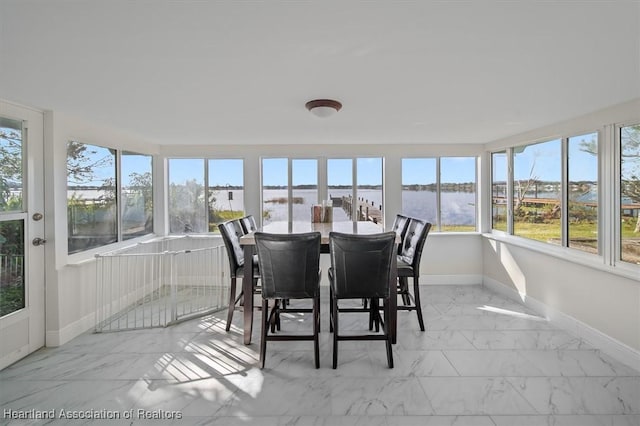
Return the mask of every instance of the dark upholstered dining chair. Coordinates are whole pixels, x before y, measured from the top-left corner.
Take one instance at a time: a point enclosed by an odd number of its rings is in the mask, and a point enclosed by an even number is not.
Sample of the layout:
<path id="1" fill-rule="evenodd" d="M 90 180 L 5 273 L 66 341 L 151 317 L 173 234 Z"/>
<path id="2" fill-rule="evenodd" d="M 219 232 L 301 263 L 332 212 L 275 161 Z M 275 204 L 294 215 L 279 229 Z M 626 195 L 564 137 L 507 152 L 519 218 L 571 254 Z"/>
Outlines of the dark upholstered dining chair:
<path id="1" fill-rule="evenodd" d="M 254 215 L 248 215 L 241 218 L 240 217 L 240 221 L 244 234 L 248 234 L 249 233 L 254 232 L 258 229 L 257 228 L 256 222 L 253 216 Z"/>
<path id="2" fill-rule="evenodd" d="M 243 297 L 243 291 L 236 297 L 237 280 L 244 277 L 244 252 L 242 247 L 240 246 L 239 239 L 244 233 L 239 220 L 231 220 L 218 225 L 219 230 L 224 242 L 229 261 L 230 275 L 231 281 L 229 293 L 229 301 L 226 328 L 226 332 L 230 330 L 232 320 L 235 306 Z M 253 287 L 256 291 L 259 277 L 259 271 L 256 257 L 249 260 L 253 262 Z"/>
<path id="3" fill-rule="evenodd" d="M 397 260 L 398 284 L 398 294 L 402 297 L 403 305 L 398 305 L 398 310 L 414 310 L 417 312 L 418 320 L 421 331 L 425 331 L 425 329 L 421 306 L 419 286 L 420 266 L 421 258 L 425 242 L 431 228 L 432 224 L 423 220 L 415 218 L 410 218 L 406 233 L 400 248 Z M 409 291 L 408 278 L 412 278 L 413 284 L 413 294 Z"/>
<path id="4" fill-rule="evenodd" d="M 409 217 L 401 214 L 397 214 L 391 229 L 393 231 L 399 236 L 400 236 L 401 240 L 400 244 L 398 244 L 398 254 L 400 254 L 402 247 L 402 242 L 404 241 L 409 223 L 410 219 Z"/>
<path id="5" fill-rule="evenodd" d="M 345 340 L 385 340 L 389 368 L 393 368 L 392 343 L 392 337 L 389 328 L 390 277 L 393 258 L 396 254 L 395 243 L 396 233 L 392 231 L 385 233 L 365 235 L 346 234 L 331 232 L 329 237 L 331 264 L 329 272 L 330 288 L 330 328 L 333 332 L 333 369 L 337 368 L 338 346 L 338 341 Z M 383 334 L 367 334 L 355 335 L 351 334 L 341 335 L 339 331 L 339 312 L 363 312 L 374 316 L 376 323 L 382 325 Z M 366 299 L 371 300 L 371 309 L 363 308 L 339 308 L 340 299 Z M 379 300 L 383 300 L 384 319 L 380 317 Z"/>
<path id="6" fill-rule="evenodd" d="M 261 369 L 265 364 L 267 341 L 308 340 L 314 340 L 314 351 L 315 367 L 319 368 L 320 289 L 320 269 L 319 265 L 321 234 L 316 232 L 297 234 L 272 234 L 256 232 L 255 238 L 262 283 L 262 317 L 260 355 Z M 313 335 L 308 335 L 274 333 L 276 320 L 279 322 L 280 314 L 286 312 L 311 312 L 313 320 Z M 281 300 L 310 299 L 314 302 L 312 308 L 295 308 L 290 305 L 286 308 L 280 306 Z M 273 307 L 269 313 L 269 301 L 273 301 Z"/>

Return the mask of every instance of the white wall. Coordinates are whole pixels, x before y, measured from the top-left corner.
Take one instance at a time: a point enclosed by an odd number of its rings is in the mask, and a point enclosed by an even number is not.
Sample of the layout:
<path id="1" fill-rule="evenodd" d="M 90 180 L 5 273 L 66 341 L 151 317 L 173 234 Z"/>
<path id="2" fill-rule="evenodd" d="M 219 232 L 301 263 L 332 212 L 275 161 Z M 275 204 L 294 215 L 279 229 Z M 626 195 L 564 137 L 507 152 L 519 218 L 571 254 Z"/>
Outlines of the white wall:
<path id="1" fill-rule="evenodd" d="M 511 243 L 490 238 L 485 238 L 482 244 L 485 279 L 498 282 L 521 293 L 523 299 L 531 298 L 544 304 L 549 312 L 560 312 L 573 318 L 579 322 L 599 331 L 635 350 L 640 352 L 640 275 L 635 279 L 613 273 L 603 267 L 589 266 L 561 257 Z"/>
<path id="2" fill-rule="evenodd" d="M 487 150 L 496 150 L 537 141 L 582 134 L 586 132 L 599 131 L 600 136 L 602 169 L 600 189 L 611 202 L 601 206 L 601 235 L 603 255 L 600 256 L 510 236 L 499 233 L 495 235 L 486 234 L 482 244 L 483 272 L 487 281 L 497 282 L 545 305 L 545 309 L 571 317 L 579 324 L 591 328 L 593 333 L 601 332 L 629 349 L 640 361 L 640 266 L 616 261 L 614 245 L 611 241 L 615 224 L 615 199 L 612 192 L 616 184 L 611 178 L 612 174 L 615 149 L 614 129 L 616 124 L 640 124 L 640 98 L 630 102 L 530 132 L 487 144 Z M 484 199 L 488 198 L 490 189 L 486 185 Z"/>
<path id="3" fill-rule="evenodd" d="M 66 146 L 68 141 L 74 141 L 154 155 L 157 153 L 157 147 L 139 137 L 122 132 L 106 126 L 88 122 L 66 114 L 50 111 L 45 113 L 45 169 L 46 239 L 50 242 L 46 246 L 47 253 L 46 274 L 46 346 L 56 346 L 62 344 L 94 326 L 95 296 L 95 263 L 93 259 L 94 250 L 71 256 L 67 256 L 67 221 L 66 202 L 67 196 L 66 155 Z"/>
<path id="4" fill-rule="evenodd" d="M 92 327 L 94 323 L 95 297 L 95 262 L 92 255 L 100 249 L 67 256 L 66 179 L 66 143 L 70 140 L 157 155 L 154 173 L 159 182 L 166 181 L 166 169 L 163 159 L 169 157 L 245 158 L 245 206 L 248 213 L 260 216 L 260 160 L 262 156 L 309 157 L 334 157 L 379 156 L 385 158 L 385 187 L 386 225 L 390 227 L 396 213 L 401 211 L 400 170 L 401 158 L 442 155 L 480 155 L 481 145 L 361 145 L 275 146 L 255 145 L 203 146 L 183 146 L 159 147 L 140 138 L 63 114 L 46 113 L 47 133 L 47 157 L 50 161 L 46 190 L 54 207 L 49 218 L 49 239 L 55 243 L 48 247 L 51 261 L 47 271 L 47 346 L 56 346 L 62 344 Z M 441 234 L 433 233 L 426 244 L 423 256 L 423 283 L 465 284 L 482 282 L 481 236 L 477 233 L 461 234 Z M 164 200 L 163 188 L 158 188 L 155 200 Z M 156 212 L 155 217 L 162 218 L 166 212 Z M 461 257 L 465 262 L 456 261 Z M 119 245 L 111 245 L 110 250 Z"/>
<path id="5" fill-rule="evenodd" d="M 47 238 L 56 243 L 48 247 L 47 288 L 47 346 L 62 344 L 93 326 L 95 275 L 91 252 L 70 256 L 66 255 L 66 142 L 70 140 L 155 154 L 157 160 L 173 157 L 245 158 L 245 204 L 247 213 L 260 215 L 260 156 L 309 157 L 334 157 L 380 156 L 385 158 L 385 225 L 390 226 L 396 213 L 401 211 L 401 158 L 429 156 L 481 155 L 487 151 L 574 131 L 593 131 L 603 124 L 639 118 L 640 100 L 534 132 L 484 145 L 333 145 L 299 146 L 295 145 L 159 146 L 142 139 L 58 113 L 46 113 L 46 181 L 47 198 L 50 209 Z M 479 283 L 484 279 L 518 290 L 612 337 L 636 351 L 640 351 L 640 274 L 637 269 L 631 269 L 622 274 L 598 260 L 576 261 L 569 256 L 530 247 L 514 237 L 476 234 L 433 234 L 428 239 L 423 256 L 422 271 L 424 284 L 456 284 Z M 161 181 L 166 178 L 164 163 L 156 161 L 155 177 Z M 488 191 L 487 170 L 482 164 L 481 185 Z M 485 207 L 480 219 L 486 232 L 489 213 Z M 483 193 L 479 200 L 481 208 L 490 197 Z M 164 195 L 159 187 L 156 200 L 162 200 Z M 155 218 L 163 218 L 162 212 L 156 212 Z"/>

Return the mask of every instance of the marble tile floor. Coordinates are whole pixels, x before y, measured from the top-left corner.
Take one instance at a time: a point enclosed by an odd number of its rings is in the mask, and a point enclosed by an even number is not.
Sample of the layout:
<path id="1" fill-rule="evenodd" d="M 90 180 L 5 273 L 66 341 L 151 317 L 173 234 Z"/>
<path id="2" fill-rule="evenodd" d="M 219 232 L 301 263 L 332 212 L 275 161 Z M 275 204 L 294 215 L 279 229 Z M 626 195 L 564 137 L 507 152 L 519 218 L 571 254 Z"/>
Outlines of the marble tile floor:
<path id="1" fill-rule="evenodd" d="M 265 370 L 258 367 L 259 327 L 255 325 L 252 345 L 242 344 L 242 314 L 236 311 L 231 332 L 224 332 L 226 310 L 166 328 L 98 334 L 87 333 L 60 347 L 42 349 L 0 372 L 0 424 L 77 424 L 282 425 L 347 426 L 358 425 L 491 425 L 495 426 L 564 425 L 640 425 L 640 374 L 545 321 L 523 306 L 478 286 L 423 286 L 422 292 L 427 330 L 420 332 L 415 312 L 399 312 L 399 337 L 393 350 L 395 369 L 387 369 L 384 342 L 340 342 L 338 370 L 331 369 L 331 338 L 328 329 L 327 291 L 322 294 L 321 369 L 313 369 L 312 342 L 269 342 Z M 310 328 L 308 315 L 292 315 L 283 321 L 282 329 L 297 332 Z M 345 331 L 366 328 L 367 320 L 364 315 L 346 314 L 340 318 Z M 48 414 L 53 410 L 54 420 L 14 419 L 10 416 Z M 114 416 L 120 419 L 104 420 L 68 419 L 72 416 Z"/>

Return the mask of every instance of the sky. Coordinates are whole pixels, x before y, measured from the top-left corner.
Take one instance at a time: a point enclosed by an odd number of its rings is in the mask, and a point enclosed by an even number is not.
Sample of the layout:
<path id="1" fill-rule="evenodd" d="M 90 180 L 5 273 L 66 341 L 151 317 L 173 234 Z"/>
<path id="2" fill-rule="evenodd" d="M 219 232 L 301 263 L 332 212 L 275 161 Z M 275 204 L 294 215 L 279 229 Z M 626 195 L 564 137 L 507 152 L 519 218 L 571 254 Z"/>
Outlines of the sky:
<path id="1" fill-rule="evenodd" d="M 561 175 L 561 140 L 551 141 L 514 148 L 514 179 L 527 179 L 533 176 L 542 181 L 560 181 Z M 569 138 L 569 177 L 571 181 L 597 181 L 597 157 L 582 150 L 581 141 L 597 137 L 596 133 Z M 209 183 L 213 186 L 243 186 L 243 159 L 210 159 L 209 164 Z M 404 158 L 402 162 L 402 184 L 428 184 L 436 182 L 436 158 Z M 475 157 L 440 157 L 441 182 L 475 182 Z M 182 182 L 195 179 L 200 183 L 204 183 L 204 159 L 170 159 L 169 176 L 171 182 Z M 377 158 L 359 158 L 355 160 L 357 168 L 357 180 L 360 185 L 382 185 L 382 158 Z M 354 163 L 353 159 L 327 159 L 328 186 L 339 185 L 353 185 L 352 167 Z M 284 158 L 266 158 L 262 160 L 264 185 L 286 186 L 288 159 Z M 293 185 L 317 184 L 318 168 L 318 159 L 293 159 Z M 123 166 L 123 186 L 129 183 L 129 174 L 134 171 L 140 173 L 150 170 L 150 157 L 131 153 L 125 159 Z M 501 181 L 506 175 L 506 162 L 501 158 L 495 165 L 498 169 L 495 178 Z M 96 171 L 96 183 L 113 173 L 112 165 Z M 96 157 L 112 155 L 112 151 L 99 147 L 91 147 L 97 151 Z"/>
<path id="2" fill-rule="evenodd" d="M 476 157 L 442 157 L 440 160 L 441 183 L 455 183 L 476 182 L 475 174 L 476 170 L 475 165 L 476 161 Z M 402 160 L 402 185 L 419 184 L 432 184 L 436 183 L 436 170 L 437 158 L 408 158 Z"/>

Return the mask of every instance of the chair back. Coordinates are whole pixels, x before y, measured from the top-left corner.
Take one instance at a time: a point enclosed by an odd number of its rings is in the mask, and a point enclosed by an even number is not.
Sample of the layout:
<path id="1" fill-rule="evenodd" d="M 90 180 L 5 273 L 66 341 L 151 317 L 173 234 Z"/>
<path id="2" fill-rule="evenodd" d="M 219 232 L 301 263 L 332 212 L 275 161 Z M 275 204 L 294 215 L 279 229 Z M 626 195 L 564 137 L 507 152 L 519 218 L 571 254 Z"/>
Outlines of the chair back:
<path id="1" fill-rule="evenodd" d="M 399 255 L 402 248 L 402 243 L 406 235 L 407 230 L 410 219 L 409 217 L 399 214 L 396 215 L 396 216 L 391 230 L 395 232 L 401 238 L 400 243 L 398 246 L 398 253 Z"/>
<path id="2" fill-rule="evenodd" d="M 242 218 L 241 217 L 240 222 L 245 235 L 246 234 L 256 231 L 257 229 L 256 221 L 252 215 L 248 215 Z"/>
<path id="3" fill-rule="evenodd" d="M 230 268 L 230 273 L 232 278 L 236 276 L 236 272 L 240 267 L 244 265 L 244 252 L 239 242 L 239 238 L 244 235 L 241 224 L 238 220 L 232 220 L 219 224 L 218 227 L 226 248 L 229 260 Z"/>
<path id="4" fill-rule="evenodd" d="M 275 298 L 289 299 L 308 298 L 315 298 L 319 292 L 320 270 L 319 264 L 320 256 L 321 234 L 316 232 L 297 234 L 272 234 L 260 232 L 255 232 L 255 239 L 262 282 L 262 295 L 264 299 Z"/>
<path id="5" fill-rule="evenodd" d="M 401 249 L 399 253 L 399 258 L 408 264 L 416 271 L 418 270 L 424 245 L 432 224 L 423 220 L 414 218 L 410 218 L 406 233 L 402 243 Z"/>
<path id="6" fill-rule="evenodd" d="M 336 298 L 389 298 L 389 284 L 392 261 L 396 254 L 395 245 L 396 234 L 393 230 L 385 233 L 364 235 L 360 234 L 347 234 L 335 232 L 330 232 L 330 250 L 332 273 L 332 283 Z"/>

